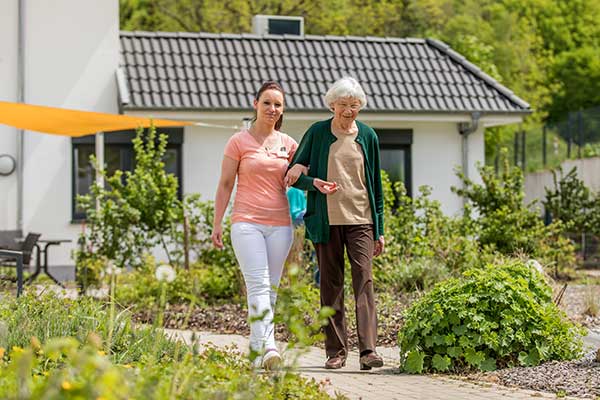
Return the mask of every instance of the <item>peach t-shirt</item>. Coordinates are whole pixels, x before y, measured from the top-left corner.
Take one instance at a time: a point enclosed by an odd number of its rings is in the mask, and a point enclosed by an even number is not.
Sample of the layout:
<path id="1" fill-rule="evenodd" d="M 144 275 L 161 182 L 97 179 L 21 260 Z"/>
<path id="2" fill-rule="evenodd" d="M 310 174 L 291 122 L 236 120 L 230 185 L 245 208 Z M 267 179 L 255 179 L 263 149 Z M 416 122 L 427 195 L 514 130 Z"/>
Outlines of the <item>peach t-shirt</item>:
<path id="1" fill-rule="evenodd" d="M 247 130 L 243 130 L 233 135 L 229 140 L 224 151 L 225 156 L 229 157 L 239 162 L 237 174 L 237 189 L 233 207 L 232 222 L 248 222 L 274 226 L 287 226 L 291 224 L 288 201 L 286 195 L 286 188 L 283 182 L 288 166 L 298 146 L 296 141 L 284 133 L 277 132 L 278 137 L 271 148 L 262 147 Z"/>

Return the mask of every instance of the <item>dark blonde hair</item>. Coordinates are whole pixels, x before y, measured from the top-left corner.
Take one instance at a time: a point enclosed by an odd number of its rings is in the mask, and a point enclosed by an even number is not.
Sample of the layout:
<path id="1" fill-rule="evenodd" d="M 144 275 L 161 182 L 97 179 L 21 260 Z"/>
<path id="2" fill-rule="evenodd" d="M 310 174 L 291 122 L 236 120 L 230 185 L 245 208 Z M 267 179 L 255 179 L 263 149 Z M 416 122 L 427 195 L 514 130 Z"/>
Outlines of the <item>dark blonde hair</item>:
<path id="1" fill-rule="evenodd" d="M 265 81 L 256 94 L 255 99 L 257 102 L 264 91 L 269 90 L 276 90 L 280 92 L 285 97 L 285 93 L 283 89 L 277 82 L 273 81 Z M 283 115 L 281 115 L 275 125 L 275 130 L 280 130 L 283 122 Z M 256 121 L 257 116 L 255 111 L 254 117 L 252 120 L 252 122 Z"/>

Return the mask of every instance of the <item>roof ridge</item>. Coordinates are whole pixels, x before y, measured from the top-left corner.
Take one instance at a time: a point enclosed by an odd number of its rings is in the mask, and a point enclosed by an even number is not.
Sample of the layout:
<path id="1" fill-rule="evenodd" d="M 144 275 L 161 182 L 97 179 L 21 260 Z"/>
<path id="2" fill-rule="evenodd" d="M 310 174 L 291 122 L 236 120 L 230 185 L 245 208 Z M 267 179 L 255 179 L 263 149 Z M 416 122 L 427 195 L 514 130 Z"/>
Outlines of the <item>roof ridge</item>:
<path id="1" fill-rule="evenodd" d="M 462 65 L 466 69 L 491 86 L 513 102 L 524 108 L 530 108 L 530 104 L 526 102 L 516 95 L 509 89 L 503 85 L 469 61 L 463 56 L 454 50 L 447 44 L 440 40 L 432 38 L 426 38 L 425 41 L 429 44 L 445 54 L 453 60 Z"/>
<path id="2" fill-rule="evenodd" d="M 303 35 L 296 35 L 286 34 L 282 35 L 270 34 L 239 33 L 222 33 L 200 32 L 179 32 L 157 31 L 130 31 L 120 30 L 120 36 L 135 37 L 173 37 L 196 38 L 213 38 L 236 39 L 263 39 L 286 40 L 331 40 L 350 41 L 371 42 L 412 43 L 425 43 L 427 39 L 422 38 L 400 37 L 361 36 L 347 35 L 313 35 L 309 34 Z"/>

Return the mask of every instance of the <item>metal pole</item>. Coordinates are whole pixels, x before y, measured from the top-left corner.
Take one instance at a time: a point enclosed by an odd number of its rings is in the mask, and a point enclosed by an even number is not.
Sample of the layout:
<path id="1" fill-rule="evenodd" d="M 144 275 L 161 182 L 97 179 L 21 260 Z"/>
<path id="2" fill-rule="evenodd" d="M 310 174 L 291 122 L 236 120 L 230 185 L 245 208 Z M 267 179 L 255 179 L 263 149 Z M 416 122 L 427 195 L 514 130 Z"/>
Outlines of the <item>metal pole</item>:
<path id="1" fill-rule="evenodd" d="M 522 147 L 521 152 L 521 166 L 523 171 L 525 171 L 526 167 L 526 137 L 525 132 L 523 129 L 521 132 L 521 143 Z"/>
<path id="2" fill-rule="evenodd" d="M 572 135 L 571 128 L 572 130 L 571 117 L 571 113 L 568 114 L 567 127 L 567 136 L 568 134 L 567 143 L 567 158 L 570 158 L 571 154 L 572 139 Z"/>
<path id="3" fill-rule="evenodd" d="M 583 127 L 582 112 L 578 110 L 578 158 L 581 159 L 582 157 L 583 135 Z"/>
<path id="4" fill-rule="evenodd" d="M 20 297 L 22 293 L 23 289 L 23 254 L 19 252 L 16 256 L 17 272 L 17 297 Z"/>
<path id="5" fill-rule="evenodd" d="M 100 188 L 104 188 L 104 181 L 102 173 L 104 169 L 104 164 L 105 160 L 104 153 L 104 132 L 98 132 L 95 136 L 95 152 L 97 164 L 96 177 L 96 183 Z M 96 199 L 96 210 L 99 211 L 100 207 L 100 199 Z"/>
<path id="6" fill-rule="evenodd" d="M 494 159 L 495 174 L 498 175 L 499 173 L 499 163 L 500 147 L 499 128 L 496 128 L 496 141 L 495 160 Z"/>
<path id="7" fill-rule="evenodd" d="M 519 151 L 518 135 L 518 131 L 515 131 L 514 136 L 514 165 L 517 166 L 519 161 L 518 157 Z"/>
<path id="8" fill-rule="evenodd" d="M 547 127 L 544 123 L 543 128 L 543 137 L 542 135 L 543 145 L 542 149 L 543 153 L 542 155 L 543 157 L 543 166 L 546 167 L 547 165 Z"/>
<path id="9" fill-rule="evenodd" d="M 25 0 L 19 0 L 18 5 L 18 46 L 17 69 L 18 91 L 17 96 L 17 100 L 20 104 L 25 102 Z M 24 163 L 25 131 L 21 129 L 17 129 L 17 213 L 16 218 L 17 230 L 23 231 L 24 221 Z"/>

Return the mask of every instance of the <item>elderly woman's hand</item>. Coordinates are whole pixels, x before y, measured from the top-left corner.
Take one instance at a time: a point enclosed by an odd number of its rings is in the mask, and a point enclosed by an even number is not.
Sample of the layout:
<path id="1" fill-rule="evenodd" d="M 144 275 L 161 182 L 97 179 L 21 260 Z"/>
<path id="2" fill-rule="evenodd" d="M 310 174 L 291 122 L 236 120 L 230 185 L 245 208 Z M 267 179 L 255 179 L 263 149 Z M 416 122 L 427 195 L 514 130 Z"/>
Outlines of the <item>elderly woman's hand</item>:
<path id="1" fill-rule="evenodd" d="M 290 168 L 286 174 L 285 178 L 284 179 L 284 185 L 287 186 L 292 186 L 297 181 L 301 174 L 307 175 L 308 173 L 308 168 L 303 165 L 299 164 L 296 164 Z"/>
<path id="2" fill-rule="evenodd" d="M 313 183 L 314 187 L 322 193 L 326 195 L 331 194 L 332 194 L 338 191 L 339 187 L 336 182 L 330 182 L 322 180 L 318 178 L 314 178 Z"/>
<path id="3" fill-rule="evenodd" d="M 385 244 L 384 236 L 380 236 L 378 240 L 376 242 L 375 240 L 374 249 L 374 256 L 376 257 L 382 254 L 384 250 Z"/>

